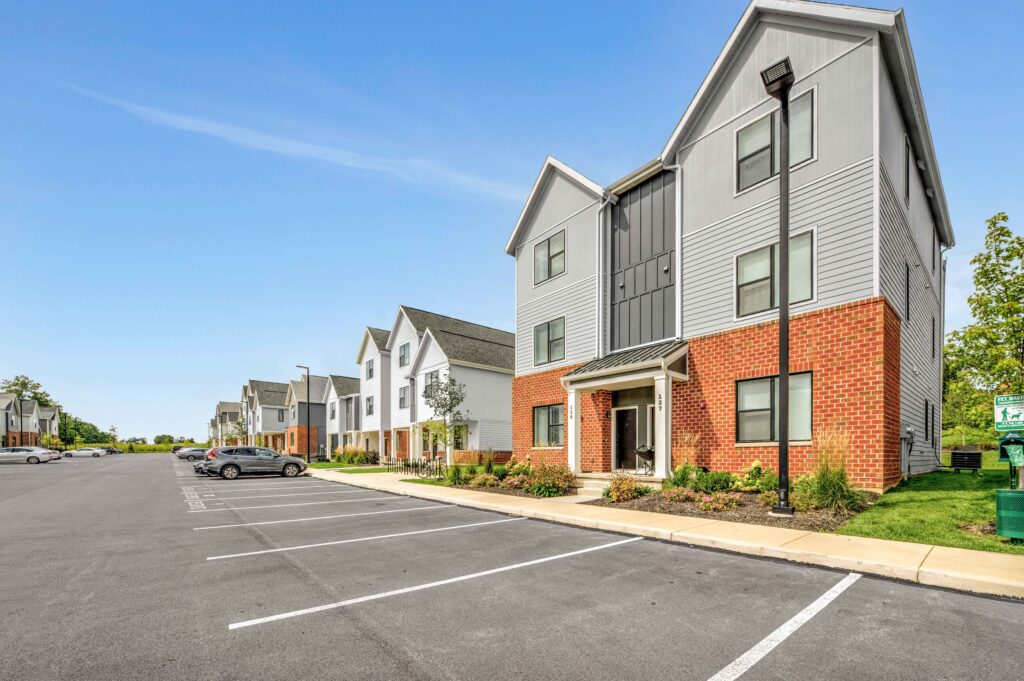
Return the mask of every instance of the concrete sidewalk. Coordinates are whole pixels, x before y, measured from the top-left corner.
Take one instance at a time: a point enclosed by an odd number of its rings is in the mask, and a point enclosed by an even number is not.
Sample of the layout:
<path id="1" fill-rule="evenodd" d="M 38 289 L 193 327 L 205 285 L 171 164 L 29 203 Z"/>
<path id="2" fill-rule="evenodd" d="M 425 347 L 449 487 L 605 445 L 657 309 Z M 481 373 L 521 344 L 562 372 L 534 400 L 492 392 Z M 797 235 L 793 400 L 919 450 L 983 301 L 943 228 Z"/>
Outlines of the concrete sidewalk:
<path id="1" fill-rule="evenodd" d="M 319 469 L 308 472 L 318 478 L 379 491 L 578 526 L 649 537 L 681 543 L 878 575 L 929 585 L 993 595 L 1024 598 L 1024 556 L 1011 555 L 869 538 L 855 537 L 648 512 L 584 505 L 579 504 L 591 498 L 574 496 L 546 499 L 506 495 L 403 482 L 403 475 L 389 473 L 355 474 Z"/>

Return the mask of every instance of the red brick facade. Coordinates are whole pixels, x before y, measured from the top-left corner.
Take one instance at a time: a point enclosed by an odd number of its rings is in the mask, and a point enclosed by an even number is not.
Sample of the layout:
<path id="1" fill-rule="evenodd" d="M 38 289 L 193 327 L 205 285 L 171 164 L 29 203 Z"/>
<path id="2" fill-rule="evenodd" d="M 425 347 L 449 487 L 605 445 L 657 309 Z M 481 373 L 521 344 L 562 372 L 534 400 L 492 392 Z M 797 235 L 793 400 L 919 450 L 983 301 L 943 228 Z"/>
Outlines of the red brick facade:
<path id="1" fill-rule="evenodd" d="M 285 432 L 285 446 L 284 453 L 292 455 L 300 454 L 305 456 L 307 453 L 306 446 L 307 442 L 305 425 L 301 425 L 287 428 Z M 318 450 L 318 427 L 312 424 L 309 428 L 309 445 L 310 453 L 315 455 Z"/>
<path id="2" fill-rule="evenodd" d="M 790 372 L 813 372 L 812 433 L 832 428 L 848 429 L 852 437 L 851 460 L 846 463 L 853 483 L 866 488 L 883 489 L 899 482 L 900 320 L 893 310 L 881 297 L 794 316 L 791 321 Z M 778 374 L 778 322 L 767 322 L 689 340 L 689 381 L 673 381 L 672 403 L 673 441 L 685 433 L 700 435 L 694 463 L 716 470 L 739 472 L 756 459 L 777 471 L 777 446 L 736 444 L 736 381 Z M 513 382 L 513 448 L 518 459 L 530 455 L 533 461 L 568 463 L 566 448 L 533 448 L 533 407 L 566 402 L 567 395 L 559 380 L 575 366 L 515 378 Z M 611 470 L 611 392 L 602 391 L 580 395 L 581 468 L 584 472 Z M 798 475 L 814 468 L 815 446 L 801 443 L 790 447 L 790 475 Z M 682 452 L 673 452 L 673 459 L 678 461 Z"/>
<path id="3" fill-rule="evenodd" d="M 27 447 L 40 446 L 40 434 L 36 432 L 26 431 L 10 431 L 6 437 L 6 441 L 4 445 L 9 447 L 16 446 L 22 446 Z"/>

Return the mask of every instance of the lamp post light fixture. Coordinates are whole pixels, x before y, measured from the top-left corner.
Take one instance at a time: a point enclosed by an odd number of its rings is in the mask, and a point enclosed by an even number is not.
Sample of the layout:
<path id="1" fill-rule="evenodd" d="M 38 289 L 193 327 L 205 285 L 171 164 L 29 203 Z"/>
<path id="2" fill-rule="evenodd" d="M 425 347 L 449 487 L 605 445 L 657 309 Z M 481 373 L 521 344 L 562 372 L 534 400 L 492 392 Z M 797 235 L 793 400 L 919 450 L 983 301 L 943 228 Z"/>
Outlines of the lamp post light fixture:
<path id="1" fill-rule="evenodd" d="M 307 464 L 311 462 L 310 445 L 310 373 L 309 367 L 304 365 L 296 365 L 296 368 L 305 369 L 306 387 L 306 460 Z"/>
<path id="2" fill-rule="evenodd" d="M 789 291 L 789 272 L 790 154 L 789 114 L 790 92 L 795 79 L 790 61 L 787 57 L 762 70 L 761 76 L 767 94 L 780 101 L 779 152 L 780 165 L 779 172 L 779 321 L 778 435 L 779 495 L 778 504 L 772 508 L 771 514 L 791 516 L 794 512 L 789 499 Z"/>

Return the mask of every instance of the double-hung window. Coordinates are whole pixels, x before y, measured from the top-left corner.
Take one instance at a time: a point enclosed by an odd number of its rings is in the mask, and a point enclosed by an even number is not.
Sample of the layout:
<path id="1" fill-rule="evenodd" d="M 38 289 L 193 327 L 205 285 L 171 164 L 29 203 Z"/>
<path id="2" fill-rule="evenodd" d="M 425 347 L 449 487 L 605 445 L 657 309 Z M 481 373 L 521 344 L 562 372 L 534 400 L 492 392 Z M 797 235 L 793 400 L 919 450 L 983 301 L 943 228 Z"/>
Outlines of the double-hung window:
<path id="1" fill-rule="evenodd" d="M 565 231 L 562 230 L 534 246 L 534 254 L 535 284 L 539 284 L 565 272 Z"/>
<path id="2" fill-rule="evenodd" d="M 563 317 L 538 325 L 534 329 L 535 366 L 553 362 L 563 360 L 565 356 L 565 318 Z"/>
<path id="3" fill-rule="evenodd" d="M 279 422 L 283 422 L 285 420 L 284 411 L 283 409 L 278 409 L 277 412 L 278 420 Z"/>
<path id="4" fill-rule="evenodd" d="M 905 319 L 910 321 L 911 311 L 911 271 L 909 263 L 905 263 Z"/>
<path id="5" fill-rule="evenodd" d="M 409 365 L 410 346 L 408 342 L 404 344 L 399 347 L 399 365 L 402 367 Z"/>
<path id="6" fill-rule="evenodd" d="M 336 419 L 336 403 L 337 402 L 333 401 L 330 404 L 330 413 L 329 417 L 331 421 Z"/>
<path id="7" fill-rule="evenodd" d="M 774 442 L 778 440 L 778 376 L 738 381 L 736 385 L 736 422 L 737 442 Z M 790 374 L 790 392 L 789 439 L 796 441 L 811 441 L 812 403 L 812 373 Z"/>
<path id="8" fill-rule="evenodd" d="M 563 447 L 563 424 L 564 404 L 557 404 L 537 407 L 533 408 L 533 422 L 534 430 L 533 447 Z"/>
<path id="9" fill-rule="evenodd" d="M 372 396 L 368 396 L 365 401 L 365 412 L 367 416 L 373 415 L 374 411 L 374 399 Z"/>
<path id="10" fill-rule="evenodd" d="M 430 392 L 437 383 L 439 383 L 439 370 L 435 370 L 427 373 L 424 388 L 424 397 L 428 396 Z"/>
<path id="11" fill-rule="evenodd" d="M 779 304 L 779 253 L 776 243 L 739 256 L 736 261 L 736 315 L 740 317 L 777 308 Z M 813 245 L 812 232 L 807 232 L 790 239 L 789 304 L 807 301 L 813 297 Z"/>
<path id="12" fill-rule="evenodd" d="M 374 359 L 369 359 L 366 364 L 366 379 L 374 379 Z"/>
<path id="13" fill-rule="evenodd" d="M 737 191 L 741 191 L 760 183 L 778 174 L 780 167 L 780 116 L 777 110 L 738 130 L 736 140 L 736 173 Z M 794 166 L 813 158 L 814 117 L 813 112 L 813 90 L 793 99 L 790 104 L 790 167 Z"/>
<path id="14" fill-rule="evenodd" d="M 404 409 L 408 407 L 408 393 L 409 389 L 408 386 L 401 386 L 399 389 L 399 408 Z"/>

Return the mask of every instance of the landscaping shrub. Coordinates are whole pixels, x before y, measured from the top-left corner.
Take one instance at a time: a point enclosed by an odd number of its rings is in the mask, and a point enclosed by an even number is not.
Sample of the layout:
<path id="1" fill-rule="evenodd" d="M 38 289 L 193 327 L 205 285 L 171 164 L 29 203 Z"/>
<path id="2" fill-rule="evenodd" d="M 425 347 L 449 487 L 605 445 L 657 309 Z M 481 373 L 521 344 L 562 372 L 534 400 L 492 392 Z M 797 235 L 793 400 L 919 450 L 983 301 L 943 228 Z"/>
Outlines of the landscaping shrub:
<path id="1" fill-rule="evenodd" d="M 636 489 L 637 497 L 644 497 L 649 495 L 653 493 L 654 489 L 650 485 L 644 484 L 639 484 Z"/>
<path id="2" fill-rule="evenodd" d="M 483 465 L 485 474 L 493 474 L 494 470 L 494 463 L 492 455 L 485 455 Z"/>
<path id="3" fill-rule="evenodd" d="M 566 465 L 540 464 L 533 468 L 529 475 L 529 482 L 525 490 L 538 496 L 545 497 L 563 496 L 576 486 L 576 477 Z"/>
<path id="4" fill-rule="evenodd" d="M 695 478 L 702 471 L 699 467 L 692 465 L 688 461 L 678 466 L 674 469 L 670 478 L 666 479 L 663 483 L 663 488 L 687 488 L 692 487 Z"/>
<path id="5" fill-rule="evenodd" d="M 743 473 L 737 484 L 740 491 L 750 493 L 777 490 L 778 486 L 778 476 L 768 468 L 764 467 L 760 461 L 755 460 L 751 464 Z"/>
<path id="6" fill-rule="evenodd" d="M 509 489 L 525 489 L 530 480 L 528 475 L 522 474 L 515 474 L 517 475 L 508 474 L 501 482 L 501 487 Z"/>
<path id="7" fill-rule="evenodd" d="M 454 486 L 463 484 L 465 482 L 463 470 L 460 466 L 453 465 L 448 467 L 447 478 L 447 483 Z"/>
<path id="8" fill-rule="evenodd" d="M 660 496 L 666 501 L 678 503 L 694 502 L 697 496 L 694 491 L 685 487 L 672 487 L 663 489 Z"/>
<path id="9" fill-rule="evenodd" d="M 491 474 L 483 473 L 472 478 L 468 483 L 470 487 L 496 487 L 499 485 L 499 481 L 497 477 Z"/>
<path id="10" fill-rule="evenodd" d="M 690 461 L 695 461 L 699 452 L 698 447 L 700 439 L 700 434 L 682 432 L 672 436 L 672 462 L 682 461 L 682 465 L 688 465 Z"/>
<path id="11" fill-rule="evenodd" d="M 504 465 L 496 464 L 493 467 L 492 474 L 496 476 L 500 480 L 504 480 L 508 473 L 507 469 Z"/>
<path id="12" fill-rule="evenodd" d="M 708 493 L 731 490 L 735 486 L 736 478 L 730 473 L 721 471 L 707 472 L 701 471 L 694 479 L 692 487 L 698 491 Z"/>
<path id="13" fill-rule="evenodd" d="M 531 470 L 531 464 L 530 457 L 528 454 L 525 460 L 521 462 L 517 460 L 513 454 L 507 465 L 508 476 L 529 475 Z"/>
<path id="14" fill-rule="evenodd" d="M 477 467 L 474 465 L 466 465 L 462 466 L 463 470 L 464 476 L 468 478 L 477 475 Z"/>
<path id="15" fill-rule="evenodd" d="M 860 510 L 864 504 L 862 496 L 851 484 L 848 477 L 846 466 L 851 439 L 849 432 L 837 429 L 824 431 L 815 440 L 817 461 L 813 475 L 800 477 L 794 487 L 794 496 L 801 496 L 801 503 L 809 503 L 812 507 L 843 513 Z"/>
<path id="16" fill-rule="evenodd" d="M 715 493 L 698 496 L 696 503 L 697 508 L 702 511 L 709 512 L 719 512 L 738 507 L 741 502 L 741 494 L 733 492 L 715 492 Z"/>
<path id="17" fill-rule="evenodd" d="M 642 487 L 636 477 L 627 473 L 617 473 L 613 477 L 607 489 L 601 494 L 614 503 L 618 503 L 632 500 L 642 495 L 638 488 Z"/>

